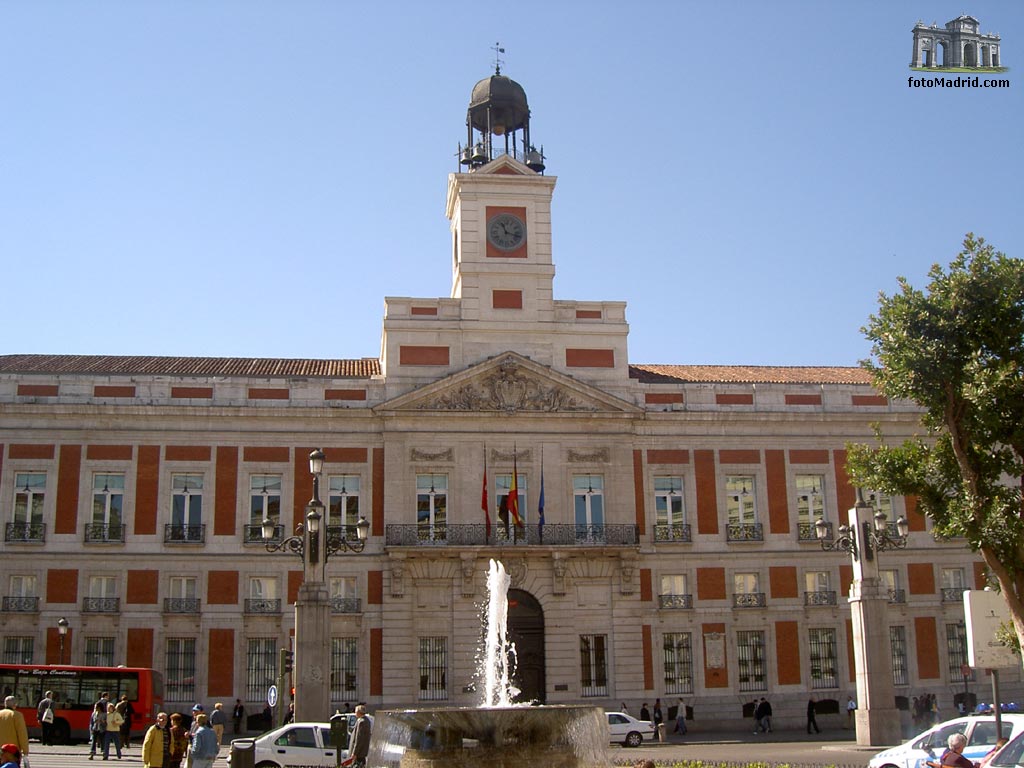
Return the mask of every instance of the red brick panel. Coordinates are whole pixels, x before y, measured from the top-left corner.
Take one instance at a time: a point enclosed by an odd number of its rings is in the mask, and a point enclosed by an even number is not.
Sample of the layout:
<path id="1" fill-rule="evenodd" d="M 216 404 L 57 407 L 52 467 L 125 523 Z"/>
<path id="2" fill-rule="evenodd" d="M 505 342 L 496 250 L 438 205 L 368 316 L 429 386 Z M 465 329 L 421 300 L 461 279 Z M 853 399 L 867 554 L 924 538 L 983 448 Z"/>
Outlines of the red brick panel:
<path id="1" fill-rule="evenodd" d="M 790 517 L 788 505 L 788 499 L 785 454 L 784 450 L 765 450 L 765 457 L 768 503 L 769 531 L 773 534 L 788 534 L 790 530 Z"/>
<path id="2" fill-rule="evenodd" d="M 59 387 L 55 384 L 19 384 L 17 388 L 17 396 L 57 396 L 59 393 Z"/>
<path id="3" fill-rule="evenodd" d="M 82 455 L 82 445 L 61 445 L 59 453 L 59 461 L 56 510 L 54 533 L 61 534 L 77 534 L 77 518 L 79 495 L 79 483 Z"/>
<path id="4" fill-rule="evenodd" d="M 829 464 L 829 450 L 793 449 L 789 451 L 789 460 L 791 464 Z"/>
<path id="5" fill-rule="evenodd" d="M 697 600 L 703 600 L 726 599 L 725 569 L 718 567 L 700 567 L 696 569 L 697 585 Z"/>
<path id="6" fill-rule="evenodd" d="M 325 463 L 366 463 L 368 460 L 368 449 L 364 447 L 327 447 L 322 450 L 325 454 Z"/>
<path id="7" fill-rule="evenodd" d="M 208 605 L 237 605 L 239 600 L 239 575 L 237 571 L 210 571 L 208 575 L 206 600 Z"/>
<path id="8" fill-rule="evenodd" d="M 450 364 L 450 350 L 447 346 L 400 345 L 399 352 L 399 365 L 420 366 L 446 366 Z"/>
<path id="9" fill-rule="evenodd" d="M 888 405 L 888 400 L 886 397 L 878 395 L 852 395 L 852 405 L 857 406 L 883 406 Z"/>
<path id="10" fill-rule="evenodd" d="M 178 446 L 170 445 L 165 448 L 165 461 L 184 461 L 207 462 L 211 460 L 212 451 L 210 446 Z"/>
<path id="11" fill-rule="evenodd" d="M 134 522 L 136 535 L 152 535 L 156 533 L 160 455 L 160 446 L 139 446 L 138 453 L 136 483 L 136 498 Z"/>
<path id="12" fill-rule="evenodd" d="M 776 654 L 777 658 L 778 681 L 779 685 L 796 685 L 801 683 L 801 667 L 799 647 L 800 647 L 798 625 L 797 621 L 777 621 L 775 625 Z"/>
<path id="13" fill-rule="evenodd" d="M 848 597 L 853 578 L 853 567 L 849 564 L 841 564 L 839 567 L 840 581 L 840 586 L 839 597 Z"/>
<path id="14" fill-rule="evenodd" d="M 988 584 L 988 569 L 986 564 L 980 560 L 973 563 L 974 584 L 974 588 L 980 590 L 985 588 Z"/>
<path id="15" fill-rule="evenodd" d="M 330 401 L 336 400 L 341 401 L 365 401 L 367 398 L 367 391 L 364 389 L 325 389 L 324 395 L 324 399 Z"/>
<path id="16" fill-rule="evenodd" d="M 784 400 L 786 405 L 822 405 L 822 398 L 820 394 L 784 394 Z"/>
<path id="17" fill-rule="evenodd" d="M 61 643 L 61 637 L 58 629 L 55 625 L 51 627 L 47 627 L 46 634 L 45 664 L 58 664 L 63 662 L 67 662 L 70 658 L 70 651 L 72 644 L 74 628 L 69 627 L 64 638 L 64 655 L 62 660 L 60 655 Z"/>
<path id="18" fill-rule="evenodd" d="M 847 451 L 838 449 L 833 452 L 838 508 L 840 519 L 845 519 L 845 513 L 856 504 L 855 491 L 849 480 L 846 470 Z"/>
<path id="19" fill-rule="evenodd" d="M 591 310 L 577 309 L 575 315 L 577 319 L 601 319 L 602 315 L 601 310 Z"/>
<path id="20" fill-rule="evenodd" d="M 239 452 L 237 446 L 217 446 L 216 451 L 216 465 L 214 515 L 214 535 L 221 536 L 233 536 L 235 532 L 238 485 L 238 456 Z"/>
<path id="21" fill-rule="evenodd" d="M 367 603 L 370 605 L 383 605 L 383 571 L 375 570 L 367 573 L 368 578 L 367 591 Z"/>
<path id="22" fill-rule="evenodd" d="M 721 450 L 719 453 L 719 460 L 721 464 L 760 464 L 761 460 L 760 451 L 755 449 L 742 449 L 740 450 Z"/>
<path id="23" fill-rule="evenodd" d="M 438 312 L 437 307 L 428 307 L 412 306 L 410 310 L 412 316 L 437 316 Z"/>
<path id="24" fill-rule="evenodd" d="M 88 445 L 86 448 L 86 457 L 89 460 L 104 461 L 130 461 L 133 457 L 133 449 L 131 445 Z"/>
<path id="25" fill-rule="evenodd" d="M 904 497 L 906 512 L 906 516 L 909 526 L 909 530 L 918 532 L 926 530 L 926 518 L 924 514 L 918 511 L 918 504 L 919 498 L 915 495 L 909 495 Z"/>
<path id="26" fill-rule="evenodd" d="M 572 368 L 613 368 L 615 364 L 613 349 L 566 348 L 566 366 Z"/>
<path id="27" fill-rule="evenodd" d="M 159 583 L 159 570 L 127 570 L 126 603 L 131 604 L 145 604 L 152 605 L 158 603 Z"/>
<path id="28" fill-rule="evenodd" d="M 680 392 L 649 392 L 645 394 L 645 404 L 682 404 L 684 401 L 684 394 Z"/>
<path id="29" fill-rule="evenodd" d="M 917 657 L 918 676 L 922 679 L 939 679 L 940 673 L 938 642 L 935 617 L 915 617 L 914 621 Z"/>
<path id="30" fill-rule="evenodd" d="M 728 676 L 727 645 L 726 643 L 726 658 L 722 660 L 726 663 L 720 668 L 712 668 L 708 666 L 707 638 L 703 636 L 712 633 L 725 634 L 725 625 L 722 623 L 704 623 L 701 628 L 704 647 L 704 676 L 706 688 L 729 688 Z"/>
<path id="31" fill-rule="evenodd" d="M 642 654 L 644 681 L 644 688 L 649 691 L 654 689 L 653 639 L 651 625 L 647 624 L 642 624 Z"/>
<path id="32" fill-rule="evenodd" d="M 908 590 L 911 595 L 932 595 L 936 593 L 936 587 L 934 571 L 934 565 L 930 562 L 925 563 L 907 563 L 908 581 Z"/>
<path id="33" fill-rule="evenodd" d="M 717 534 L 719 530 L 718 521 L 714 450 L 702 450 L 693 451 L 696 482 L 698 534 Z"/>
<path id="34" fill-rule="evenodd" d="M 267 388 L 249 387 L 247 394 L 248 399 L 259 400 L 288 400 L 290 396 L 290 392 L 288 388 Z"/>
<path id="35" fill-rule="evenodd" d="M 382 628 L 376 627 L 370 629 L 370 696 L 381 696 L 383 692 L 383 635 Z"/>
<path id="36" fill-rule="evenodd" d="M 798 587 L 797 570 L 795 566 L 771 566 L 769 569 L 769 580 L 772 599 L 795 598 L 799 596 Z"/>
<path id="37" fill-rule="evenodd" d="M 649 449 L 647 453 L 647 458 L 648 464 L 689 464 L 689 451 L 684 449 L 677 450 L 665 449 Z"/>
<path id="38" fill-rule="evenodd" d="M 130 667 L 139 667 L 146 668 L 153 667 L 154 635 L 154 628 L 144 627 L 127 629 L 126 665 Z"/>
<path id="39" fill-rule="evenodd" d="M 55 455 L 55 446 L 52 444 L 10 444 L 8 454 L 10 459 L 39 459 L 52 460 Z"/>
<path id="40" fill-rule="evenodd" d="M 233 629 L 215 629 L 211 628 L 209 632 L 209 646 L 211 650 L 209 654 L 207 675 L 208 687 L 207 694 L 211 697 L 220 697 L 229 698 L 236 694 L 233 678 L 235 647 L 235 633 Z"/>
<path id="41" fill-rule="evenodd" d="M 289 448 L 285 447 L 248 446 L 243 448 L 243 461 L 247 462 L 282 463 L 287 463 L 291 458 Z"/>
<path id="42" fill-rule="evenodd" d="M 46 603 L 77 603 L 78 597 L 78 579 L 79 571 L 75 569 L 48 569 L 46 580 Z"/>
<path id="43" fill-rule="evenodd" d="M 213 395 L 213 387 L 201 387 L 171 386 L 171 398 L 192 399 L 212 399 Z"/>
<path id="44" fill-rule="evenodd" d="M 373 448 L 373 460 L 371 468 L 371 493 L 372 525 L 371 532 L 373 536 L 382 536 L 384 532 L 384 483 L 385 479 L 384 448 Z"/>
<path id="45" fill-rule="evenodd" d="M 640 448 L 633 451 L 633 474 L 635 514 L 635 522 L 641 532 L 645 532 L 646 522 L 645 496 L 643 484 L 644 471 L 643 464 L 643 452 Z"/>
<path id="46" fill-rule="evenodd" d="M 716 404 L 721 405 L 753 405 L 754 401 L 754 394 L 734 393 L 721 393 L 716 395 Z"/>
<path id="47" fill-rule="evenodd" d="M 135 385 L 96 385 L 94 388 L 94 397 L 135 397 L 136 389 Z"/>
<path id="48" fill-rule="evenodd" d="M 496 289 L 492 291 L 492 308 L 497 309 L 523 309 L 523 292 L 520 290 Z"/>
<path id="49" fill-rule="evenodd" d="M 652 574 L 651 569 L 645 568 L 640 568 L 640 598 L 642 602 L 653 602 L 653 595 Z"/>
<path id="50" fill-rule="evenodd" d="M 302 570 L 289 570 L 288 574 L 287 591 L 287 601 L 289 605 L 294 605 L 297 599 L 299 589 L 302 584 L 304 579 L 304 575 Z"/>
<path id="51" fill-rule="evenodd" d="M 486 245 L 486 258 L 528 258 L 527 245 L 530 233 L 527 231 L 522 244 L 519 248 L 512 250 L 504 250 L 494 247 L 488 238 Z M 526 207 L 518 207 L 487 206 L 485 214 L 485 227 L 489 225 L 491 219 L 503 213 L 510 213 L 526 223 Z"/>

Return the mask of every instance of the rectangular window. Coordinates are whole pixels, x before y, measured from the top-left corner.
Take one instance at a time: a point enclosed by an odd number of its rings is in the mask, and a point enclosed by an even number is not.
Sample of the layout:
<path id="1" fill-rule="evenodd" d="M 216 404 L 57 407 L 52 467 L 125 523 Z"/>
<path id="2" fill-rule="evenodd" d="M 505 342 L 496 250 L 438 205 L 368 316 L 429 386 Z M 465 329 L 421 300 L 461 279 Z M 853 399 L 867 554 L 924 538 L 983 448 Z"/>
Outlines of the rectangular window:
<path id="1" fill-rule="evenodd" d="M 811 688 L 816 689 L 829 689 L 838 687 L 837 662 L 837 645 L 835 628 L 811 628 L 809 632 L 809 649 Z"/>
<path id="2" fill-rule="evenodd" d="M 421 474 L 416 476 L 418 538 L 423 541 L 447 540 L 447 498 L 448 478 L 447 474 Z"/>
<path id="3" fill-rule="evenodd" d="M 515 534 L 512 517 L 508 505 L 508 498 L 511 487 L 512 473 L 494 475 L 495 493 L 495 502 L 497 506 L 497 532 L 499 538 L 513 538 Z M 518 513 L 521 523 L 525 525 L 528 519 L 527 484 L 527 476 L 521 473 L 517 473 L 517 487 Z"/>
<path id="4" fill-rule="evenodd" d="M 447 637 L 420 637 L 419 642 L 419 699 L 429 701 L 444 700 L 448 699 L 447 682 Z"/>
<path id="5" fill-rule="evenodd" d="M 580 635 L 581 692 L 581 696 L 590 697 L 607 696 L 607 635 Z"/>
<path id="6" fill-rule="evenodd" d="M 737 631 L 737 654 L 739 691 L 766 691 L 765 635 L 764 631 L 757 630 L 753 631 Z"/>
<path id="7" fill-rule="evenodd" d="M 93 499 L 91 540 L 123 541 L 123 516 L 125 477 L 123 473 L 96 473 L 93 477 Z"/>
<path id="8" fill-rule="evenodd" d="M 809 571 L 805 573 L 805 583 L 807 592 L 825 592 L 830 591 L 830 573 L 827 571 Z"/>
<path id="9" fill-rule="evenodd" d="M 275 614 L 280 612 L 281 608 L 280 600 L 277 595 L 277 579 L 268 577 L 255 577 L 249 579 L 249 595 L 245 603 L 245 612 L 252 614 Z"/>
<path id="10" fill-rule="evenodd" d="M 17 598 L 37 597 L 37 581 L 35 575 L 11 575 L 9 580 L 10 588 L 9 596 Z"/>
<path id="11" fill-rule="evenodd" d="M 43 508 L 45 499 L 46 477 L 46 472 L 20 472 L 15 474 L 15 501 L 13 515 L 13 523 L 27 525 L 41 525 L 43 520 Z"/>
<path id="12" fill-rule="evenodd" d="M 801 474 L 795 476 L 795 485 L 797 501 L 798 523 L 798 536 L 800 540 L 812 540 L 816 539 L 815 523 L 820 519 L 825 520 L 824 493 L 824 475 L 805 475 Z"/>
<path id="13" fill-rule="evenodd" d="M 183 542 L 203 542 L 203 528 L 202 517 L 204 476 L 200 474 L 173 474 L 172 479 L 172 490 L 171 529 L 168 540 Z"/>
<path id="14" fill-rule="evenodd" d="M 85 658 L 84 662 L 86 666 L 115 666 L 115 655 L 114 653 L 115 637 L 87 637 L 85 641 Z"/>
<path id="15" fill-rule="evenodd" d="M 573 480 L 575 537 L 578 542 L 604 541 L 603 475 L 575 475 Z"/>
<path id="16" fill-rule="evenodd" d="M 941 568 L 940 574 L 941 594 L 941 598 L 943 602 L 962 602 L 963 598 L 963 593 L 966 589 L 965 585 L 964 570 L 961 568 Z"/>
<path id="17" fill-rule="evenodd" d="M 665 633 L 663 640 L 664 662 L 664 681 L 666 693 L 693 693 L 693 667 L 691 641 L 691 633 Z"/>
<path id="18" fill-rule="evenodd" d="M 966 627 L 964 623 L 946 623 L 947 657 L 949 680 L 955 683 L 973 679 L 973 672 L 968 665 L 968 655 Z"/>
<path id="19" fill-rule="evenodd" d="M 757 523 L 755 491 L 755 478 L 751 476 L 726 476 L 726 485 L 727 516 L 729 525 L 752 525 Z"/>
<path id="20" fill-rule="evenodd" d="M 119 611 L 119 601 L 117 595 L 117 577 L 111 576 L 91 576 L 88 580 L 88 592 L 83 603 L 83 611 L 107 613 Z"/>
<path id="21" fill-rule="evenodd" d="M 352 637 L 331 638 L 331 699 L 332 703 L 343 702 L 354 702 L 359 700 L 357 683 L 358 679 L 358 638 Z"/>
<path id="22" fill-rule="evenodd" d="M 328 515 L 327 526 L 334 528 L 345 527 L 343 532 L 346 539 L 354 539 L 356 535 L 356 525 L 360 518 L 360 477 L 356 475 L 336 475 L 328 478 Z"/>
<path id="23" fill-rule="evenodd" d="M 759 578 L 759 573 L 753 572 L 740 572 L 734 574 L 734 593 L 747 595 L 760 593 Z"/>
<path id="24" fill-rule="evenodd" d="M 246 682 L 246 700 L 259 701 L 264 699 L 270 686 L 276 683 L 278 658 L 277 647 L 277 642 L 275 638 L 249 638 L 247 645 Z M 290 682 L 286 681 L 284 685 L 289 686 Z"/>
<path id="25" fill-rule="evenodd" d="M 246 532 L 246 542 L 262 542 L 262 526 L 265 519 L 272 521 L 275 527 L 275 539 L 283 537 L 283 532 L 278 527 L 281 523 L 281 504 L 282 482 L 281 475 L 275 474 L 252 474 L 250 478 L 250 511 L 249 522 Z"/>
<path id="26" fill-rule="evenodd" d="M 876 511 L 885 514 L 889 523 L 894 523 L 896 518 L 893 515 L 893 504 L 892 497 L 884 493 L 873 491 L 867 491 L 867 500 Z"/>
<path id="27" fill-rule="evenodd" d="M 361 609 L 361 603 L 357 588 L 357 579 L 353 577 L 332 577 L 329 583 L 332 613 L 359 613 Z"/>
<path id="28" fill-rule="evenodd" d="M 165 692 L 166 700 L 170 702 L 183 702 L 194 701 L 196 697 L 195 683 L 196 671 L 196 638 L 168 637 L 166 643 Z"/>
<path id="29" fill-rule="evenodd" d="M 686 523 L 683 487 L 683 478 L 674 476 L 656 476 L 654 480 L 655 520 L 655 541 L 691 541 L 690 530 Z"/>
<path id="30" fill-rule="evenodd" d="M 190 599 L 195 599 L 197 596 L 197 581 L 195 577 L 171 577 L 169 581 L 169 590 L 171 598 Z"/>
<path id="31" fill-rule="evenodd" d="M 25 637 L 9 636 L 4 638 L 3 659 L 3 663 L 8 664 L 29 664 L 33 663 L 33 647 L 34 643 L 32 637 Z"/>
<path id="32" fill-rule="evenodd" d="M 895 569 L 884 569 L 879 571 L 880 584 L 883 590 L 888 592 L 890 603 L 901 603 L 905 602 L 905 591 L 900 587 L 899 572 Z"/>
<path id="33" fill-rule="evenodd" d="M 909 678 L 907 664 L 907 651 L 906 628 L 902 626 L 890 626 L 890 638 L 891 662 L 893 673 L 893 684 L 897 686 L 909 686 Z"/>

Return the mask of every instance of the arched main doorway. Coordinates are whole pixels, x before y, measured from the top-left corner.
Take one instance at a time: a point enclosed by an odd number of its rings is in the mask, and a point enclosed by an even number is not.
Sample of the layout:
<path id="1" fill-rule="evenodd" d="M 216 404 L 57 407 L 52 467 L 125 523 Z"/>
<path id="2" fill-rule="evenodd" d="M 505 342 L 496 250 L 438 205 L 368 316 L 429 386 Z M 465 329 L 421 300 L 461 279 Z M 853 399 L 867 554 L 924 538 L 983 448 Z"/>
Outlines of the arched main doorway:
<path id="1" fill-rule="evenodd" d="M 539 602 L 530 593 L 516 589 L 510 589 L 508 593 L 508 606 L 507 623 L 509 639 L 515 643 L 517 655 L 517 666 L 513 684 L 521 691 L 517 701 L 524 702 L 536 700 L 542 703 L 546 701 L 544 634 L 544 621 L 543 610 Z"/>

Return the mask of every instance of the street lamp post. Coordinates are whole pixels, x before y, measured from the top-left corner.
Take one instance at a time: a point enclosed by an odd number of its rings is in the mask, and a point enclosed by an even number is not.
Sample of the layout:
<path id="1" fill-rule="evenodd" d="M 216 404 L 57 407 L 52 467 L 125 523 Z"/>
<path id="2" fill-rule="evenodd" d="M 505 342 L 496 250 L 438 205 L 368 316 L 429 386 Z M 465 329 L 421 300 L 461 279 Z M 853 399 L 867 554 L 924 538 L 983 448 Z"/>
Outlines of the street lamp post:
<path id="1" fill-rule="evenodd" d="M 57 623 L 59 638 L 59 664 L 64 665 L 64 656 L 65 640 L 69 627 L 69 623 L 67 619 L 62 616 Z"/>
<path id="2" fill-rule="evenodd" d="M 330 597 L 325 578 L 326 563 L 331 555 L 341 552 L 362 552 L 370 525 L 362 516 L 355 526 L 356 540 L 348 539 L 344 526 L 322 528 L 324 507 L 319 495 L 319 483 L 324 461 L 324 453 L 318 449 L 310 453 L 309 460 L 313 483 L 313 496 L 306 506 L 305 522 L 295 535 L 278 542 L 273 542 L 276 523 L 268 517 L 262 521 L 262 533 L 267 551 L 297 554 L 303 561 L 303 582 L 299 589 L 295 607 L 295 720 L 326 723 L 330 715 L 331 641 L 330 623 L 331 613 Z"/>
<path id="3" fill-rule="evenodd" d="M 891 647 L 886 617 L 889 598 L 888 589 L 881 584 L 875 553 L 890 549 L 901 549 L 907 546 L 908 523 L 902 516 L 896 523 L 897 535 L 889 534 L 886 515 L 873 509 L 864 499 L 862 491 L 858 488 L 856 505 L 849 510 L 849 524 L 840 526 L 836 540 L 828 540 L 828 524 L 820 519 L 814 526 L 823 551 L 843 551 L 850 555 L 853 565 L 853 577 L 849 597 L 851 607 L 857 694 L 856 727 L 857 744 L 863 746 L 878 746 L 899 743 L 901 734 L 899 712 L 896 708 L 891 661 Z"/>

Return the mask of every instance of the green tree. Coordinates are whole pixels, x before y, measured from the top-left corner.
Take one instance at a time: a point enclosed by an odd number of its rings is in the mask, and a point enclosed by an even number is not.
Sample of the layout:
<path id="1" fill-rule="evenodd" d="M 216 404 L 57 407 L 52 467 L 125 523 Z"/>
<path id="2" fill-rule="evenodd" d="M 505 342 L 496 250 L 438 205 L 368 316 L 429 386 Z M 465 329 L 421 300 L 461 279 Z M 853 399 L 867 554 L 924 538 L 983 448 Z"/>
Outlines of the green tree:
<path id="1" fill-rule="evenodd" d="M 1017 638 L 1024 644 L 1024 509 L 1021 486 L 1024 473 L 1024 262 L 994 251 L 982 238 L 967 234 L 963 250 L 945 271 L 937 264 L 930 271 L 926 291 L 915 289 L 901 276 L 895 296 L 879 295 L 879 309 L 862 331 L 872 343 L 872 358 L 861 363 L 872 373 L 875 387 L 888 398 L 911 400 L 923 408 L 922 434 L 894 446 L 849 445 L 849 471 L 854 483 L 889 493 L 918 496 L 920 511 L 932 518 L 939 535 L 964 537 L 973 551 L 980 553 L 1008 604 Z"/>

